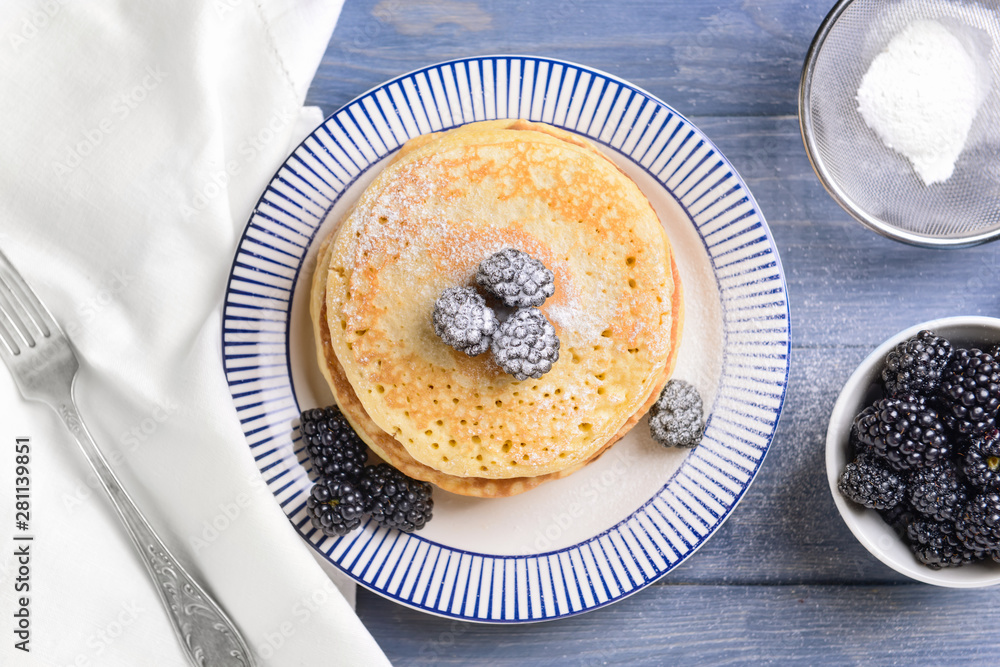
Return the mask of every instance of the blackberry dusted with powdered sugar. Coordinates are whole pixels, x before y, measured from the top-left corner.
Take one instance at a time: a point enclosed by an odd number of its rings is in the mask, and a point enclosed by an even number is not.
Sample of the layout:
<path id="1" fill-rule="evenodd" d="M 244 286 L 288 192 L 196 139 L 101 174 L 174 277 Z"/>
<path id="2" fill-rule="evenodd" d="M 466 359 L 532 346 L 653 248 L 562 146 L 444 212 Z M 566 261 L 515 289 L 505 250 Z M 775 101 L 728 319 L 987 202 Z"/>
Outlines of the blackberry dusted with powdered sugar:
<path id="1" fill-rule="evenodd" d="M 498 365 L 507 373 L 522 381 L 528 378 L 539 378 L 550 370 L 559 357 L 559 342 L 554 328 L 541 311 L 535 308 L 521 308 L 502 323 L 493 338 L 492 347 L 493 356 Z"/>
<path id="2" fill-rule="evenodd" d="M 656 442 L 666 447 L 693 448 L 700 442 L 704 428 L 703 405 L 700 395 L 694 386 L 683 380 L 671 379 L 666 384 L 657 400 L 650 409 L 649 427 L 651 435 Z"/>
<path id="3" fill-rule="evenodd" d="M 541 262 L 523 251 L 512 248 L 505 248 L 489 257 L 479 264 L 476 279 L 478 284 L 509 307 L 537 307 L 542 305 L 546 299 L 554 294 L 554 274 Z"/>
<path id="4" fill-rule="evenodd" d="M 471 287 L 453 287 L 445 290 L 436 301 L 433 316 L 434 331 L 445 343 L 470 356 L 476 356 L 485 352 L 490 348 L 491 340 L 498 327 L 498 323 L 495 313 L 486 303 L 485 299 Z"/>

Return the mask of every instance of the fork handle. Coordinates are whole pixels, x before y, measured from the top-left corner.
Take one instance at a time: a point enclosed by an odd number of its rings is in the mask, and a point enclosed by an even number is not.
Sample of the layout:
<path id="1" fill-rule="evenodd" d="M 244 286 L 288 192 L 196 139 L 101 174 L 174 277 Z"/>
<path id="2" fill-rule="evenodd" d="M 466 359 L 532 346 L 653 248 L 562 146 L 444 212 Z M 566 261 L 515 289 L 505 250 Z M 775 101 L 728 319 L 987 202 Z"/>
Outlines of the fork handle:
<path id="1" fill-rule="evenodd" d="M 216 602 L 180 564 L 158 536 L 120 483 L 85 426 L 70 389 L 70 396 L 56 404 L 58 414 L 77 441 L 111 500 L 156 588 L 173 627 L 190 662 L 194 665 L 206 667 L 254 667 L 255 663 L 251 653 L 235 626 Z"/>

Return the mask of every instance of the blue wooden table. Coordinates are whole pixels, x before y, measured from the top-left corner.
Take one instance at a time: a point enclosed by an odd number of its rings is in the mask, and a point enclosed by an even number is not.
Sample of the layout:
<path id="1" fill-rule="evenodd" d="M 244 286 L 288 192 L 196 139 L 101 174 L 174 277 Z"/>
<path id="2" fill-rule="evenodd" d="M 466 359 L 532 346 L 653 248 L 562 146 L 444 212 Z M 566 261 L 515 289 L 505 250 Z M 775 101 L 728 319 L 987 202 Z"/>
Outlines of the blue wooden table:
<path id="1" fill-rule="evenodd" d="M 362 92 L 401 73 L 442 60 L 482 54 L 533 54 L 570 60 L 617 75 L 651 92 L 687 116 L 716 143 L 748 183 L 769 223 L 785 268 L 792 318 L 792 370 L 781 423 L 761 473 L 732 517 L 704 547 L 658 583 L 617 604 L 568 619 L 531 625 L 491 626 L 438 618 L 405 608 L 360 589 L 357 612 L 395 665 L 447 665 L 753 663 L 840 664 L 999 664 L 1000 590 L 949 590 L 911 582 L 871 557 L 841 522 L 826 485 L 823 449 L 828 416 L 842 384 L 867 352 L 896 331 L 922 321 L 955 314 L 1000 314 L 1000 296 L 994 286 L 1000 276 L 999 245 L 944 251 L 907 247 L 879 237 L 852 220 L 822 189 L 808 164 L 798 129 L 796 96 L 800 69 L 813 34 L 833 2 L 802 3 L 789 0 L 684 2 L 580 0 L 526 1 L 348 0 L 307 100 L 329 113 Z"/>

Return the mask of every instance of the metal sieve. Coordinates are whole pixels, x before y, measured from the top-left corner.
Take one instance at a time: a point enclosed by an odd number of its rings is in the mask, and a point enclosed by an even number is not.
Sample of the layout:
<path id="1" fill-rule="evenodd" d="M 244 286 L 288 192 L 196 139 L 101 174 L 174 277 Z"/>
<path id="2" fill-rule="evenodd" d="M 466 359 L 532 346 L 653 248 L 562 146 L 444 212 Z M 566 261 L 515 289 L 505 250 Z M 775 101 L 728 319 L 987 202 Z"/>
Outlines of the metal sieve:
<path id="1" fill-rule="evenodd" d="M 977 2 L 918 0 L 887 2 L 883 0 L 840 0 L 824 19 L 809 49 L 802 72 L 799 91 L 799 123 L 806 151 L 817 176 L 831 196 L 852 216 L 876 232 L 901 242 L 930 247 L 961 247 L 987 242 L 1000 237 L 1000 1 L 984 0 Z M 892 38 L 917 19 L 933 19 L 948 28 L 984 64 L 981 80 L 993 82 L 975 117 L 965 146 L 948 181 L 926 186 L 905 156 L 887 147 L 857 111 L 856 92 L 874 57 L 884 50 Z"/>

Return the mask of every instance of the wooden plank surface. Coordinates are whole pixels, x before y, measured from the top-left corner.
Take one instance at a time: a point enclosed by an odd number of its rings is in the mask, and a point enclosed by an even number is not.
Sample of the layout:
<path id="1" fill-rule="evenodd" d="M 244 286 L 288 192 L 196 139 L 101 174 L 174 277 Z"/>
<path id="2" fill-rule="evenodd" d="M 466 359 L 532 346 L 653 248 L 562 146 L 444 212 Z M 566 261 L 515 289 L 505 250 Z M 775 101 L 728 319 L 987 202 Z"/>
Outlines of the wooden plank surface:
<path id="1" fill-rule="evenodd" d="M 796 91 L 804 54 L 828 7 L 824 4 L 774 0 L 750 3 L 728 0 L 665 2 L 655 0 L 623 1 L 571 0 L 529 1 L 481 0 L 477 2 L 421 0 L 348 0 L 321 68 L 315 79 L 309 100 L 332 111 L 357 94 L 389 78 L 427 64 L 458 57 L 489 54 L 527 54 L 563 58 L 613 73 L 658 95 L 686 115 L 767 115 L 796 113 Z"/>
<path id="2" fill-rule="evenodd" d="M 996 665 L 996 633 L 988 630 L 1000 621 L 1000 611 L 993 591 L 942 591 L 919 585 L 876 587 L 838 586 L 670 586 L 635 595 L 614 605 L 569 619 L 533 625 L 499 626 L 437 619 L 376 597 L 359 598 L 359 613 L 394 664 L 436 666 L 482 664 L 494 666 L 547 665 L 743 665 L 747 664 L 850 665 Z"/>
<path id="3" fill-rule="evenodd" d="M 410 611 L 360 589 L 358 613 L 394 662 L 401 665 L 493 664 L 740 664 L 748 662 L 810 664 L 996 664 L 998 590 L 954 591 L 911 583 L 876 560 L 853 538 L 837 514 L 826 483 L 823 450 L 828 417 L 837 393 L 858 362 L 886 337 L 917 322 L 954 314 L 1000 314 L 1000 259 L 996 244 L 955 252 L 906 247 L 873 234 L 851 219 L 821 188 L 805 156 L 795 114 L 799 72 L 813 34 L 832 3 L 802 3 L 789 0 L 687 2 L 563 0 L 549 2 L 348 0 L 307 100 L 329 112 L 392 76 L 444 59 L 493 53 L 526 53 L 567 59 L 608 71 L 650 91 L 686 115 L 710 137 L 744 177 L 766 217 L 780 253 L 788 287 L 793 333 L 792 368 L 782 420 L 765 465 L 740 506 L 711 540 L 665 579 L 618 604 L 570 619 L 523 626 L 481 626 Z"/>

